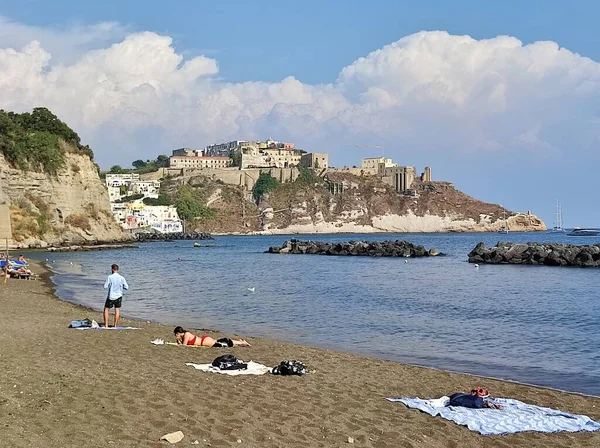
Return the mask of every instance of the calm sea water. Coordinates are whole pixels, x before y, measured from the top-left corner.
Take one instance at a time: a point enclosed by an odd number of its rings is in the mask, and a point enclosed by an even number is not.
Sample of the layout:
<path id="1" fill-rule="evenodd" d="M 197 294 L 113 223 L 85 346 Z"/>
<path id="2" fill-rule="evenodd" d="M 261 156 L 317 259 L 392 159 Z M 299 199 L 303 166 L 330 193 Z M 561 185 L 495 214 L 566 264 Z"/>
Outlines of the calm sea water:
<path id="1" fill-rule="evenodd" d="M 341 350 L 409 363 L 518 381 L 600 396 L 600 320 L 598 290 L 600 270 L 525 266 L 475 266 L 466 262 L 466 255 L 479 240 L 494 245 L 498 240 L 519 242 L 538 241 L 589 244 L 600 242 L 600 238 L 545 234 L 512 233 L 508 235 L 488 234 L 356 235 L 310 236 L 312 240 L 403 239 L 448 253 L 446 257 L 411 259 L 406 264 L 404 259 L 264 254 L 268 246 L 280 244 L 290 236 L 222 237 L 201 244 L 214 247 L 194 248 L 191 241 L 145 243 L 137 250 L 53 254 L 37 253 L 34 257 L 49 258 L 48 265 L 58 274 L 53 277 L 59 297 L 101 311 L 104 301 L 103 283 L 112 263 L 119 263 L 132 288 L 124 300 L 123 314 L 131 317 L 193 328 L 212 328 L 248 336 L 258 336 Z"/>

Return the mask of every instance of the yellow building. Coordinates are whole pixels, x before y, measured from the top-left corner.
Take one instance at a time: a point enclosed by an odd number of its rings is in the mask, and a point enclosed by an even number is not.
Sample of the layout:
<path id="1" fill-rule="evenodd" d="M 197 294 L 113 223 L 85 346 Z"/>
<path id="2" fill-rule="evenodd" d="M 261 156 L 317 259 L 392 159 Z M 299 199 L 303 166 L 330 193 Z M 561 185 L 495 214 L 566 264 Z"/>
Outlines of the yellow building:
<path id="1" fill-rule="evenodd" d="M 324 169 L 329 167 L 328 162 L 328 153 L 309 153 L 301 155 L 300 165 L 304 166 L 308 168 L 320 169 Z"/>

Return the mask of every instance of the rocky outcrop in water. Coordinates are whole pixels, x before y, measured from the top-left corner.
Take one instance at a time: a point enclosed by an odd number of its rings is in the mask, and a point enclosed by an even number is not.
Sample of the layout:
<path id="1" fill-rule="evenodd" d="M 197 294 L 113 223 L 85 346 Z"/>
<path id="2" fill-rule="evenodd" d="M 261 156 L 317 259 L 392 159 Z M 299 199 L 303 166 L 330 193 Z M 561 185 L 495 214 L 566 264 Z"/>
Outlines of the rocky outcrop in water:
<path id="1" fill-rule="evenodd" d="M 531 243 L 521 244 L 501 242 L 492 247 L 488 247 L 481 241 L 468 255 L 468 262 L 473 263 L 500 264 L 517 264 L 559 266 L 600 267 L 600 244 L 585 246 L 558 244 Z"/>
<path id="2" fill-rule="evenodd" d="M 285 242 L 281 247 L 273 246 L 268 249 L 265 253 L 284 254 L 304 254 L 327 255 L 354 256 L 393 257 L 417 257 L 445 255 L 434 249 L 427 250 L 422 246 L 413 244 L 406 241 L 378 241 L 374 242 L 362 241 L 354 241 L 333 243 L 329 242 L 307 241 L 293 239 Z"/>
<path id="3" fill-rule="evenodd" d="M 85 251 L 99 251 L 103 250 L 126 249 L 134 249 L 139 247 L 131 244 L 100 244 L 98 245 L 86 245 L 82 246 L 78 245 L 68 246 L 54 247 L 50 247 L 45 250 L 48 252 L 62 252 Z"/>
<path id="4" fill-rule="evenodd" d="M 157 233 L 140 233 L 136 234 L 136 240 L 140 242 L 149 241 L 191 240 L 209 240 L 214 239 L 210 233 L 200 232 L 189 232 L 183 233 L 167 233 L 163 234 Z"/>

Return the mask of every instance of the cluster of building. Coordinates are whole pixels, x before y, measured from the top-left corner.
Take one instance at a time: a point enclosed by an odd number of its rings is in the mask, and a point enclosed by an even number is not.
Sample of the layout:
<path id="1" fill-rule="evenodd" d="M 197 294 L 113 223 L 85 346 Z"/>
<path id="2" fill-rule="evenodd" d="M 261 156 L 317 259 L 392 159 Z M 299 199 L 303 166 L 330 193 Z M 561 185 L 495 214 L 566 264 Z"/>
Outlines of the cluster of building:
<path id="1" fill-rule="evenodd" d="M 285 168 L 301 166 L 318 169 L 325 169 L 329 166 L 327 153 L 311 153 L 295 148 L 294 143 L 274 141 L 270 138 L 265 141 L 249 141 L 237 140 L 229 142 L 210 145 L 201 150 L 186 148 L 174 150 L 169 160 L 169 168 L 189 168 L 204 169 L 209 168 L 220 169 L 232 167 L 239 169 L 274 168 Z"/>
<path id="2" fill-rule="evenodd" d="M 112 213 L 117 222 L 126 230 L 144 229 L 164 233 L 183 232 L 183 225 L 174 206 L 147 205 L 142 201 L 147 198 L 159 198 L 160 181 L 141 181 L 139 174 L 130 173 L 128 174 L 106 174 L 106 181 Z"/>
<path id="3" fill-rule="evenodd" d="M 392 186 L 398 192 L 409 194 L 416 194 L 412 187 L 415 181 L 426 182 L 432 182 L 431 167 L 425 167 L 422 173 L 418 175 L 415 167 L 411 166 L 400 166 L 391 159 L 384 157 L 376 157 L 374 158 L 363 158 L 361 162 L 361 170 L 380 176 L 384 182 Z"/>
<path id="4" fill-rule="evenodd" d="M 414 190 L 411 188 L 416 180 L 423 182 L 432 182 L 431 167 L 426 167 L 419 177 L 417 174 L 416 168 L 412 166 L 400 166 L 391 159 L 384 157 L 376 157 L 374 158 L 364 158 L 361 162 L 361 169 L 381 177 L 384 182 L 392 186 L 398 192 L 410 194 L 415 194 Z"/>

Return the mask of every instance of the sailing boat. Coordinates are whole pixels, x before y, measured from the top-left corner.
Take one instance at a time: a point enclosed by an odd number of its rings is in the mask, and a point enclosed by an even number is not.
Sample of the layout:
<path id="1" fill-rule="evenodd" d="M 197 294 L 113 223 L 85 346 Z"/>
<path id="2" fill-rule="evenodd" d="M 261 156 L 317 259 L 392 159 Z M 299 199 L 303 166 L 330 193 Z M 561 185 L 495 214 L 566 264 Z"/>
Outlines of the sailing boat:
<path id="1" fill-rule="evenodd" d="M 500 229 L 496 232 L 499 233 L 504 234 L 508 234 L 509 232 L 507 224 L 506 215 L 506 210 L 502 205 L 503 209 L 503 219 L 504 223 Z"/>
<path id="2" fill-rule="evenodd" d="M 565 233 L 565 230 L 563 229 L 562 216 L 562 209 L 557 199 L 556 203 L 555 218 L 553 227 L 551 231 L 551 232 L 556 233 Z"/>

